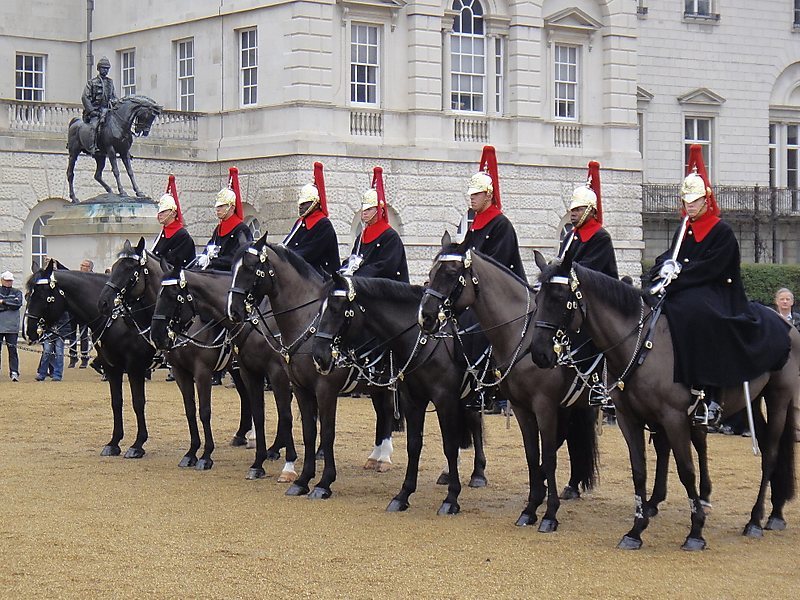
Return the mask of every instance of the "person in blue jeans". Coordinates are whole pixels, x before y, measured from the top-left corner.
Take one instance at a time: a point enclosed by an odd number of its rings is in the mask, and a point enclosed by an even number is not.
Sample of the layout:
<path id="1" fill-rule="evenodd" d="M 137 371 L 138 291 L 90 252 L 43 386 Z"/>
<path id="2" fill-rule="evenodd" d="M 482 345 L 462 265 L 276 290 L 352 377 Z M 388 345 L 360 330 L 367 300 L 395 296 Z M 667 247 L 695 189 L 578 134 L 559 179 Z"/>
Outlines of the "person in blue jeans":
<path id="1" fill-rule="evenodd" d="M 69 314 L 65 312 L 59 319 L 44 335 L 42 339 L 43 353 L 37 370 L 36 381 L 44 381 L 49 374 L 53 381 L 61 381 L 63 376 L 64 358 L 64 343 L 65 337 L 69 335 L 70 327 L 70 319 Z"/>

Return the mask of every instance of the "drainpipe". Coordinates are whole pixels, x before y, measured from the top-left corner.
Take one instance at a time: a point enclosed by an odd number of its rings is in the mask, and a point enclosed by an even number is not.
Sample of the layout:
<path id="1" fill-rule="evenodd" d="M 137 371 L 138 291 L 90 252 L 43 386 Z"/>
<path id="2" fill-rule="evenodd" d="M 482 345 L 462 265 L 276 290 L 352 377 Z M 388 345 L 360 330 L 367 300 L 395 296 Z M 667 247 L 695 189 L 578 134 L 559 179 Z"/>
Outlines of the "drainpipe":
<path id="1" fill-rule="evenodd" d="M 94 0 L 87 0 L 86 15 L 86 56 L 87 76 L 87 80 L 92 78 L 93 74 L 94 58 L 93 58 L 91 34 L 92 30 L 92 18 L 94 7 Z"/>

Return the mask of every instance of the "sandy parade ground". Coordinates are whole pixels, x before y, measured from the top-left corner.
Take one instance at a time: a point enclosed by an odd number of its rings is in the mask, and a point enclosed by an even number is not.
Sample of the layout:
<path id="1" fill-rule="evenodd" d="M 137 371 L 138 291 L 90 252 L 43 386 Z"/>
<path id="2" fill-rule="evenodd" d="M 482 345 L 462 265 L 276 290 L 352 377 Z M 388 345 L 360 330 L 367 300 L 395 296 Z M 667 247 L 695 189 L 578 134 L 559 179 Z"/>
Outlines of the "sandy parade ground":
<path id="1" fill-rule="evenodd" d="M 248 598 L 252 597 L 379 598 L 527 598 L 800 598 L 800 508 L 797 501 L 788 504 L 786 532 L 767 532 L 761 541 L 740 536 L 756 494 L 760 466 L 746 438 L 717 435 L 709 436 L 714 506 L 704 530 L 709 549 L 697 554 L 678 549 L 688 532 L 689 512 L 684 492 L 672 466 L 668 498 L 644 535 L 644 548 L 632 553 L 614 549 L 632 523 L 633 497 L 627 451 L 617 428 L 605 426 L 601 440 L 601 480 L 599 488 L 579 500 L 562 503 L 559 530 L 551 535 L 513 526 L 527 498 L 527 474 L 518 426 L 501 416 L 486 416 L 489 487 L 462 491 L 460 516 L 440 517 L 435 514 L 447 490 L 433 484 L 444 463 L 435 415 L 429 414 L 418 489 L 406 514 L 389 514 L 383 510 L 401 486 L 406 463 L 405 434 L 395 434 L 394 470 L 384 474 L 361 469 L 372 445 L 374 414 L 368 399 L 340 399 L 336 448 L 339 471 L 332 498 L 321 502 L 284 496 L 286 485 L 275 482 L 281 464 L 267 462 L 268 478 L 256 482 L 244 479 L 254 451 L 228 445 L 238 423 L 238 400 L 233 389 L 214 387 L 215 464 L 210 472 L 177 467 L 188 445 L 188 431 L 176 384 L 164 382 L 165 371 L 158 371 L 147 386 L 149 439 L 143 459 L 101 458 L 100 450 L 110 437 L 112 423 L 108 387 L 93 370 L 66 369 L 63 382 L 34 382 L 36 354 L 22 351 L 21 382 L 9 382 L 4 348 L 0 387 L 0 598 Z M 124 453 L 136 433 L 126 388 Z M 275 407 L 268 394 L 268 435 L 274 434 Z M 462 461 L 462 481 L 466 484 L 473 452 L 467 450 Z M 566 483 L 566 453 L 560 452 L 559 485 Z M 301 453 L 299 414 L 295 405 L 295 436 Z"/>

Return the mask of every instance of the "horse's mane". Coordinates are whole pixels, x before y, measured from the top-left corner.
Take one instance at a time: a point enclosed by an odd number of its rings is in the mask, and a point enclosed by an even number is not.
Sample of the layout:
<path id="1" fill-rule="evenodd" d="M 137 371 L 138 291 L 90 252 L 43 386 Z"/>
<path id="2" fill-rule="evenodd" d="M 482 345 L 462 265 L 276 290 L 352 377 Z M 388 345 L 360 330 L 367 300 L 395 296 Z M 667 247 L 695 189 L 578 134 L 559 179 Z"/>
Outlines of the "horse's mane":
<path id="1" fill-rule="evenodd" d="M 400 302 L 413 302 L 418 304 L 422 297 L 424 287 L 382 278 L 376 278 L 360 277 L 356 276 L 352 280 L 357 294 L 365 296 L 372 299 L 391 299 Z"/>
<path id="2" fill-rule="evenodd" d="M 602 273 L 582 266 L 576 263 L 572 263 L 581 286 L 589 288 L 597 292 L 609 304 L 611 308 L 625 314 L 638 313 L 641 307 L 642 298 L 646 298 L 638 288 Z M 540 273 L 538 280 L 542 283 L 548 282 L 552 276 L 563 275 L 561 260 L 555 260 Z"/>
<path id="3" fill-rule="evenodd" d="M 108 275 L 104 273 L 73 271 L 63 267 L 56 270 L 57 276 L 56 280 L 58 283 L 58 274 L 70 275 L 74 275 L 100 283 L 104 285 L 108 279 Z M 35 281 L 44 277 L 43 270 L 40 270 L 30 276 L 26 282 L 26 291 L 32 292 Z"/>
<path id="4" fill-rule="evenodd" d="M 149 108 L 156 109 L 159 111 L 163 108 L 156 101 L 151 98 L 144 95 L 136 94 L 132 95 L 128 95 L 122 98 L 119 102 L 128 101 L 134 104 L 145 108 Z"/>
<path id="5" fill-rule="evenodd" d="M 323 278 L 308 262 L 295 252 L 280 245 L 268 243 L 267 246 L 273 251 L 283 260 L 289 262 L 292 267 L 296 270 L 301 277 L 323 283 Z"/>

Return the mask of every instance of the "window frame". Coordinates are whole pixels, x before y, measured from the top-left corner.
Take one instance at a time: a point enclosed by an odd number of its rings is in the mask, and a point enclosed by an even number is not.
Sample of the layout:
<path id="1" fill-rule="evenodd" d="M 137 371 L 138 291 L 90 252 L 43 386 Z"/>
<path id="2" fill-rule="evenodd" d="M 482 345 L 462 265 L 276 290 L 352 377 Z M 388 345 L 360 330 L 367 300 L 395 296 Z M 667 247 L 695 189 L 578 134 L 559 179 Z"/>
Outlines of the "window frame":
<path id="1" fill-rule="evenodd" d="M 684 20 L 695 21 L 720 21 L 720 15 L 717 10 L 717 6 L 718 0 L 684 0 L 684 9 L 683 16 Z M 704 5 L 708 7 L 705 9 L 701 8 Z"/>
<path id="2" fill-rule="evenodd" d="M 702 153 L 706 168 L 710 182 L 714 180 L 713 172 L 715 167 L 714 154 L 715 117 L 707 115 L 685 114 L 683 118 L 683 146 L 684 150 L 683 167 L 681 178 L 685 176 L 688 166 L 689 148 L 692 144 L 697 144 L 708 150 Z M 698 135 L 698 128 L 697 126 L 700 121 L 708 121 L 708 140 L 701 139 Z M 694 121 L 692 140 L 687 137 L 687 121 Z"/>
<path id="3" fill-rule="evenodd" d="M 488 85 L 488 55 L 490 38 L 487 34 L 487 17 L 485 8 L 480 0 L 452 0 L 451 11 L 453 15 L 452 26 L 449 35 L 449 84 L 448 88 L 449 98 L 448 104 L 450 111 L 472 115 L 487 115 Z M 471 32 L 461 32 L 460 27 L 464 11 L 469 11 L 472 15 L 470 26 Z M 462 42 L 469 40 L 469 53 L 462 52 Z M 481 51 L 480 55 L 474 52 L 476 39 L 480 41 Z M 460 78 L 466 78 L 470 83 L 469 90 L 462 89 L 461 84 L 465 81 Z M 474 71 L 477 57 L 483 65 L 480 72 Z M 462 70 L 466 58 L 472 67 L 470 71 Z M 470 108 L 463 107 L 463 97 L 470 98 Z M 480 21 L 481 34 L 475 34 L 475 24 Z M 473 9 L 476 5 L 480 6 L 481 14 L 476 16 Z M 480 81 L 480 90 L 476 91 L 473 88 L 476 80 Z M 475 99 L 480 99 L 480 109 L 475 109 Z M 458 71 L 454 67 L 456 55 L 458 56 Z M 459 84 L 457 90 L 454 84 L 457 80 Z M 456 3 L 461 5 L 460 9 L 455 8 Z M 458 45 L 458 51 L 453 50 Z M 455 102 L 458 95 L 459 101 Z"/>
<path id="4" fill-rule="evenodd" d="M 258 55 L 258 27 L 248 27 L 237 30 L 237 39 L 239 70 L 239 103 L 242 108 L 258 106 L 258 68 L 259 64 Z M 254 45 L 245 47 L 245 35 L 254 34 Z M 244 60 L 245 52 L 251 53 L 255 64 L 244 64 Z M 254 74 L 255 83 L 252 83 L 253 79 Z M 247 78 L 248 83 L 244 82 Z"/>
<path id="5" fill-rule="evenodd" d="M 793 28 L 800 31 L 800 0 L 794 0 L 793 15 Z"/>
<path id="6" fill-rule="evenodd" d="M 22 101 L 42 102 L 46 101 L 47 54 L 16 52 L 15 57 L 15 100 Z M 41 87 L 36 87 L 37 73 L 40 77 L 41 83 Z M 26 59 L 31 59 L 32 64 L 30 70 L 26 66 Z M 36 65 L 37 59 L 41 61 L 41 70 L 36 70 Z M 31 76 L 31 85 L 26 85 L 27 74 Z M 22 68 L 18 65 L 20 57 L 22 60 Z M 20 74 L 22 77 L 22 85 L 19 85 Z M 26 98 L 26 92 L 30 92 L 30 98 Z M 37 93 L 41 96 L 36 98 Z"/>
<path id="7" fill-rule="evenodd" d="M 551 75 L 550 79 L 552 87 L 552 116 L 555 121 L 580 122 L 581 114 L 580 105 L 582 88 L 581 83 L 582 71 L 581 67 L 582 57 L 582 44 L 559 41 L 554 41 L 552 45 L 551 62 Z M 560 81 L 558 78 L 558 64 L 572 66 L 571 63 L 557 63 L 558 59 L 558 48 L 564 48 L 575 51 L 575 77 L 574 81 Z M 560 99 L 558 95 L 558 88 L 559 84 L 574 86 L 575 93 L 572 99 L 566 98 Z M 574 115 L 570 116 L 563 116 L 558 114 L 558 102 L 571 102 L 574 109 Z"/>
<path id="8" fill-rule="evenodd" d="M 194 37 L 180 39 L 175 41 L 176 73 L 176 106 L 177 110 L 185 112 L 193 112 L 195 109 L 195 65 Z M 191 43 L 191 56 L 181 56 L 181 48 Z M 182 75 L 181 69 L 184 64 L 190 65 L 190 75 Z M 191 92 L 184 93 L 181 85 L 187 81 L 191 88 Z M 185 106 L 184 100 L 188 100 Z"/>
<path id="9" fill-rule="evenodd" d="M 353 18 L 348 24 L 349 72 L 348 103 L 353 106 L 377 108 L 382 105 L 382 90 L 383 62 L 382 58 L 383 40 L 383 24 Z M 353 99 L 358 87 L 363 87 L 367 93 L 367 99 L 370 87 L 374 87 L 375 101 Z M 354 78 L 354 68 L 360 68 L 365 68 L 366 81 L 359 81 Z M 360 28 L 364 28 L 367 34 L 366 43 L 361 43 L 356 31 Z M 358 50 L 362 47 L 366 50 L 367 62 L 359 62 Z M 374 46 L 375 50 L 375 64 L 369 63 L 369 49 Z M 375 30 L 376 36 L 374 45 L 370 43 L 369 34 L 371 28 Z M 369 70 L 374 68 L 374 83 L 369 82 Z M 356 53 L 356 61 L 352 60 L 354 49 Z"/>
<path id="10" fill-rule="evenodd" d="M 118 51 L 120 70 L 120 89 L 121 97 L 136 94 L 136 48 L 130 48 Z"/>

